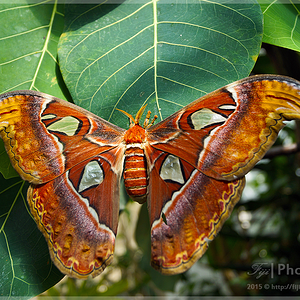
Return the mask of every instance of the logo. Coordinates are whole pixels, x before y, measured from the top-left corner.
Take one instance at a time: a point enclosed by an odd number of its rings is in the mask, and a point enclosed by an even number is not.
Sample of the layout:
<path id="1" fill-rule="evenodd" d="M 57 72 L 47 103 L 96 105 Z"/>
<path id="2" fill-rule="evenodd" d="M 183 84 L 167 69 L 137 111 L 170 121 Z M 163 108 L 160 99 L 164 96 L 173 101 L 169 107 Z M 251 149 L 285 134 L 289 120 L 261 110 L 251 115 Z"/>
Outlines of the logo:
<path id="1" fill-rule="evenodd" d="M 248 275 L 253 276 L 257 279 L 261 278 L 263 276 L 270 276 L 270 278 L 274 278 L 274 275 L 279 276 L 285 275 L 290 276 L 300 275 L 300 267 L 293 267 L 288 264 L 284 264 L 278 263 L 279 264 L 259 262 L 261 263 L 256 263 L 252 265 L 252 271 L 247 272 Z"/>

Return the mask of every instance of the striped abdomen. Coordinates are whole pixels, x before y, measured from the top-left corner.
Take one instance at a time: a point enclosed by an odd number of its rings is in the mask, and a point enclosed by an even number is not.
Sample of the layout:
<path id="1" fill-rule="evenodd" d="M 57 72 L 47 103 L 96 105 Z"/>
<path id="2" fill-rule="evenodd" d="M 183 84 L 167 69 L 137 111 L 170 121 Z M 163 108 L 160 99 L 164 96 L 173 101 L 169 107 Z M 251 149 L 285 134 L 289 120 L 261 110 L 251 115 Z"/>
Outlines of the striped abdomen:
<path id="1" fill-rule="evenodd" d="M 147 188 L 148 181 L 147 174 L 147 166 L 145 157 L 143 149 L 136 147 L 131 147 L 125 150 L 125 156 L 124 173 L 123 173 L 125 184 L 126 190 L 129 196 L 130 196 L 136 201 L 143 204 L 146 200 Z"/>

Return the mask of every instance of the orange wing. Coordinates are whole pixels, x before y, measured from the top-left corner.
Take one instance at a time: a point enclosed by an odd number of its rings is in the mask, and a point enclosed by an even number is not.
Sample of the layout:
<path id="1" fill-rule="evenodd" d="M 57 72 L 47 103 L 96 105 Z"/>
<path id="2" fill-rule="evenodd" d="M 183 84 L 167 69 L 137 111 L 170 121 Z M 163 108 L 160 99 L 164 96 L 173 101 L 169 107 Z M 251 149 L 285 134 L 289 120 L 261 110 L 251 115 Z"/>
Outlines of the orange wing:
<path id="1" fill-rule="evenodd" d="M 284 120 L 300 119 L 300 83 L 292 79 L 284 77 L 268 75 L 250 77 L 236 82 L 207 95 L 197 100 L 156 125 L 148 129 L 148 141 L 146 152 L 150 176 L 148 202 L 151 226 L 152 250 L 152 265 L 163 273 L 168 274 L 176 274 L 184 271 L 203 255 L 207 248 L 207 244 L 217 233 L 239 199 L 244 185 L 244 176 L 264 155 L 274 142 L 280 129 L 284 126 Z"/>
<path id="2" fill-rule="evenodd" d="M 15 91 L 0 96 L 0 132 L 13 165 L 23 179 L 30 181 L 32 184 L 28 191 L 27 199 L 36 222 L 46 238 L 52 259 L 61 272 L 70 276 L 80 278 L 86 278 L 90 273 L 93 277 L 102 272 L 112 259 L 119 212 L 119 183 L 123 167 L 124 153 L 124 147 L 121 142 L 124 130 L 70 103 L 39 92 L 29 91 Z"/>
<path id="3" fill-rule="evenodd" d="M 116 147 L 120 144 L 124 130 L 73 104 L 46 94 L 34 91 L 25 91 L 19 91 L 11 92 L 1 95 L 0 100 L 0 134 L 5 143 L 5 147 L 13 165 L 23 179 L 36 184 L 47 182 L 55 178 L 75 165 L 80 162 Z"/>

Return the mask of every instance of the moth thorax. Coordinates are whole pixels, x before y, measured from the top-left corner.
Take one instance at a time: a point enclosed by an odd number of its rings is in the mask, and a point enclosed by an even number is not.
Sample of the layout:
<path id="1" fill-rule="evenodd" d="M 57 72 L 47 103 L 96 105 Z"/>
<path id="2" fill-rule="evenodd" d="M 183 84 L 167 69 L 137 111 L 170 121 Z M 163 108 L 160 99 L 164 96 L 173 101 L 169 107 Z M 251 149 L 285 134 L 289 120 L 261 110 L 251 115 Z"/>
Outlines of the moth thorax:
<path id="1" fill-rule="evenodd" d="M 130 147 L 126 149 L 125 154 L 124 172 L 123 174 L 125 185 L 126 190 L 128 194 L 133 200 L 138 202 L 142 204 L 146 201 L 147 188 L 148 182 L 147 169 L 147 165 L 146 160 L 143 149 L 139 147 Z"/>
<path id="2" fill-rule="evenodd" d="M 146 133 L 145 129 L 138 124 L 135 124 L 134 126 L 128 129 L 124 135 L 124 140 L 126 144 L 130 144 L 141 143 L 145 142 L 146 134 Z"/>

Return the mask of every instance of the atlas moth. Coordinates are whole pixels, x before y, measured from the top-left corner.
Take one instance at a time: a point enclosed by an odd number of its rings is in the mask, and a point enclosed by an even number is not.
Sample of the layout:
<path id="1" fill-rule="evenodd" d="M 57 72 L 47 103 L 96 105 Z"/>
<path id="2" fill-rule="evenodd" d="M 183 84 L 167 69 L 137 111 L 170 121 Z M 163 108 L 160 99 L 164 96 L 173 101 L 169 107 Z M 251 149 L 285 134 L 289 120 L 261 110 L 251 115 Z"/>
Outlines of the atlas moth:
<path id="1" fill-rule="evenodd" d="M 10 92 L 0 95 L 0 125 L 1 135 L 12 164 L 23 179 L 30 182 L 27 198 L 33 217 L 47 241 L 51 258 L 61 272 L 72 277 L 81 278 L 99 275 L 112 260 L 117 230 L 119 210 L 120 179 L 123 174 L 126 190 L 130 197 L 140 203 L 147 202 L 151 227 L 151 265 L 164 274 L 176 274 L 186 271 L 203 255 L 240 198 L 245 184 L 245 176 L 264 155 L 274 142 L 285 121 L 300 119 L 300 83 L 294 79 L 273 75 L 261 75 L 242 79 L 206 95 L 186 106 L 164 120 L 153 125 L 147 116 L 144 125 L 139 124 L 145 107 L 140 109 L 135 118 L 125 112 L 132 124 L 128 130 L 122 129 L 75 105 L 43 93 L 27 90 Z"/>

